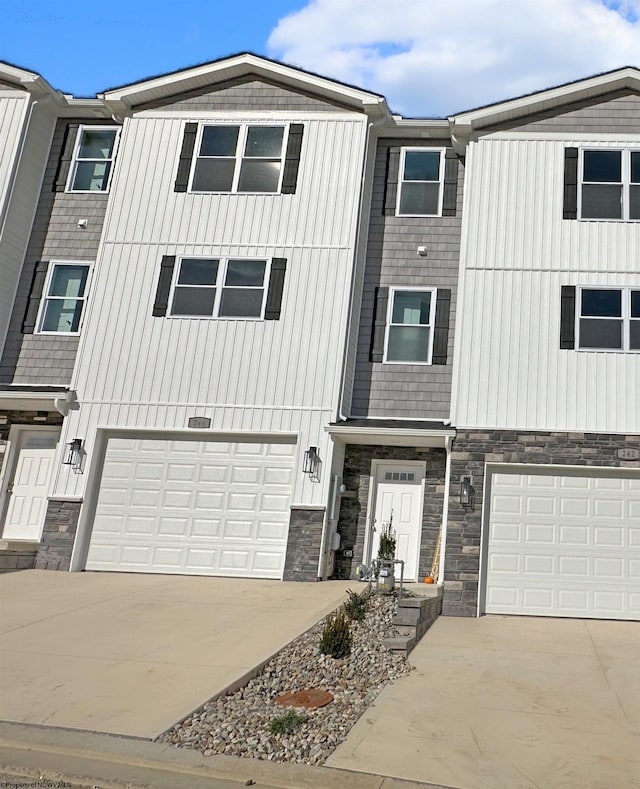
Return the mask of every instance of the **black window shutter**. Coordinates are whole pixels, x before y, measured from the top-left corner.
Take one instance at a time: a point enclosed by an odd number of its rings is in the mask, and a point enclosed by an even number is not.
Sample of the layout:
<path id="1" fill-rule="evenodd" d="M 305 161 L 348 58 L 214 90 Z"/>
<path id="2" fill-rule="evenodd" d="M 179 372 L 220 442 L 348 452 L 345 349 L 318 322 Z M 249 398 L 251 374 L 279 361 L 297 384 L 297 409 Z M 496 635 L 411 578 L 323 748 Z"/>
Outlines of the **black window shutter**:
<path id="1" fill-rule="evenodd" d="M 564 183 L 563 216 L 564 219 L 577 219 L 578 161 L 578 148 L 565 148 L 564 157 Z"/>
<path id="2" fill-rule="evenodd" d="M 174 192 L 185 192 L 187 191 L 198 127 L 198 123 L 186 123 L 185 127 L 177 174 L 174 186 Z"/>
<path id="3" fill-rule="evenodd" d="M 383 215 L 396 215 L 397 194 L 399 175 L 400 147 L 390 147 L 387 152 L 387 162 L 385 182 L 385 194 L 383 208 Z"/>
<path id="4" fill-rule="evenodd" d="M 152 313 L 153 317 L 164 317 L 167 313 L 169 296 L 174 269 L 176 260 L 176 256 L 163 256 L 162 258 L 155 300 Z"/>
<path id="5" fill-rule="evenodd" d="M 575 349 L 575 320 L 576 298 L 576 290 L 575 286 L 561 286 L 561 314 L 560 337 L 560 349 Z"/>
<path id="6" fill-rule="evenodd" d="M 456 216 L 458 173 L 459 160 L 457 154 L 451 149 L 447 149 L 445 155 L 444 179 L 442 213 L 443 216 Z"/>
<path id="7" fill-rule="evenodd" d="M 52 191 L 59 192 L 64 192 L 68 178 L 71 163 L 77 139 L 79 124 L 68 124 L 66 128 L 60 157 Z"/>
<path id="8" fill-rule="evenodd" d="M 30 293 L 22 328 L 23 334 L 30 334 L 34 333 L 37 318 L 48 267 L 48 261 L 39 261 L 36 265 L 32 281 Z"/>
<path id="9" fill-rule="evenodd" d="M 285 157 L 281 193 L 286 194 L 294 194 L 296 191 L 304 128 L 304 124 L 295 123 L 290 125 L 287 146 Z"/>
<path id="10" fill-rule="evenodd" d="M 432 364 L 437 365 L 445 365 L 447 361 L 447 356 L 451 294 L 451 289 L 437 289 L 434 335 L 434 340 L 432 356 Z"/>
<path id="11" fill-rule="evenodd" d="M 375 293 L 374 321 L 372 329 L 372 336 L 370 354 L 370 361 L 375 362 L 382 362 L 384 357 L 384 346 L 386 329 L 389 293 L 389 287 L 377 287 Z"/>
<path id="12" fill-rule="evenodd" d="M 273 258 L 271 264 L 270 277 L 264 316 L 265 320 L 279 320 L 280 318 L 287 259 L 282 258 Z"/>

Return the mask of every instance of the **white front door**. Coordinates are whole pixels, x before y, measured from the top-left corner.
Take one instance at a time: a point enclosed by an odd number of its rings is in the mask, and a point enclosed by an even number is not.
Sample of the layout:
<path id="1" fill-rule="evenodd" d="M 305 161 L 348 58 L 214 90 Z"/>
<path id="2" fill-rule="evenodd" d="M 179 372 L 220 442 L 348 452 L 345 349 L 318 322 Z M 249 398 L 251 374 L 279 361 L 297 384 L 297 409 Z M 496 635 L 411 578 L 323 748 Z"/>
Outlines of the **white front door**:
<path id="1" fill-rule="evenodd" d="M 3 539 L 24 540 L 40 540 L 47 507 L 47 500 L 56 448 L 59 436 L 59 429 L 41 429 L 21 429 L 17 435 L 17 451 L 12 464 L 13 471 L 9 470 L 9 477 L 6 492 L 7 501 L 5 521 L 2 535 Z"/>
<path id="2" fill-rule="evenodd" d="M 372 526 L 372 542 L 371 559 L 377 558 L 381 530 L 390 523 L 396 537 L 396 559 L 404 560 L 404 579 L 418 581 L 419 555 L 422 525 L 424 463 L 391 464 L 378 464 L 375 473 L 376 486 L 375 493 L 374 516 Z M 396 577 L 400 576 L 400 568 L 396 566 Z"/>

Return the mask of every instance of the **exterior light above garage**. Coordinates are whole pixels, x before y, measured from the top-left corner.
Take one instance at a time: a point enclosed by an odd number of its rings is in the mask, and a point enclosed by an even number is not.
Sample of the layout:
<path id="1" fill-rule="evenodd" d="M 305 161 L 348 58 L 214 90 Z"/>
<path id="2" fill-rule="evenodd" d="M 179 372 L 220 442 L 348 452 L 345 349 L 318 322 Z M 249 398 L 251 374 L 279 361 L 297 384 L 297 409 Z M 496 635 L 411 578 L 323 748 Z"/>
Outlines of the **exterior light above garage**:
<path id="1" fill-rule="evenodd" d="M 82 439 L 78 438 L 74 438 L 71 442 L 67 443 L 64 457 L 62 461 L 63 464 L 71 466 L 75 473 L 79 473 L 82 466 Z"/>
<path id="2" fill-rule="evenodd" d="M 470 476 L 465 476 L 461 478 L 460 487 L 460 505 L 466 510 L 473 510 L 474 504 L 474 497 L 473 478 Z"/>
<path id="3" fill-rule="evenodd" d="M 308 450 L 305 451 L 302 470 L 304 474 L 307 474 L 311 477 L 316 477 L 319 460 L 317 452 L 317 447 L 311 445 Z"/>

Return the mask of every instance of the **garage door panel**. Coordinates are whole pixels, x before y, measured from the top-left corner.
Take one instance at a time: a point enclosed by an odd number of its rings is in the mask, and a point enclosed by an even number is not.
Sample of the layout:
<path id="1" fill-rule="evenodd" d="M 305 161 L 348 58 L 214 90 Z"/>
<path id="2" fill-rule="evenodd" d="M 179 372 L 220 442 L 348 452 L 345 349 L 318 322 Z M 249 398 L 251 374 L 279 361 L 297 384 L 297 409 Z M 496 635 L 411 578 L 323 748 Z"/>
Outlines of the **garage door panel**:
<path id="1" fill-rule="evenodd" d="M 192 528 L 191 537 L 218 538 L 222 536 L 222 523 L 220 519 L 215 519 L 193 518 L 192 523 Z"/>
<path id="2" fill-rule="evenodd" d="M 294 478 L 295 444 L 144 439 L 134 440 L 117 438 L 108 442 L 87 562 L 87 569 L 209 574 L 281 578 L 284 566 L 292 482 Z"/>
<path id="3" fill-rule="evenodd" d="M 639 507 L 640 483 L 639 479 L 591 471 L 592 476 L 577 473 L 563 474 L 499 473 L 491 477 L 491 502 L 488 533 L 485 609 L 489 613 L 640 619 L 640 529 L 634 524 L 632 514 Z"/>

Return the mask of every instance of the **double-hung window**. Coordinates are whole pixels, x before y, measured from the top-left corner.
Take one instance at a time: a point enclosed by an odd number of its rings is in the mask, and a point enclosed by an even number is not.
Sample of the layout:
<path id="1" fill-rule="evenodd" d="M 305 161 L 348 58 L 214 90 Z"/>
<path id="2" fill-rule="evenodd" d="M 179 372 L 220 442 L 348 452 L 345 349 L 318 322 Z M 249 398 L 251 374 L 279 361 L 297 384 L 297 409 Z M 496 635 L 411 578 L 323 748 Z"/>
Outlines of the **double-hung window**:
<path id="1" fill-rule="evenodd" d="M 75 192 L 108 192 L 117 145 L 118 129 L 114 127 L 81 126 L 78 132 L 68 184 L 68 191 Z"/>
<path id="2" fill-rule="evenodd" d="M 579 289 L 579 306 L 577 317 L 578 348 L 589 350 L 640 351 L 640 289 L 624 288 L 597 288 L 583 287 Z"/>
<path id="3" fill-rule="evenodd" d="M 245 193 L 276 193 L 280 189 L 287 132 L 285 125 L 217 124 L 201 126 L 198 135 L 191 182 L 191 192 Z"/>
<path id="4" fill-rule="evenodd" d="M 269 271 L 269 261 L 249 259 L 197 258 L 184 257 L 178 261 L 174 274 L 174 282 L 169 311 L 171 316 L 190 317 L 223 318 L 229 319 L 240 318 L 263 318 Z"/>
<path id="5" fill-rule="evenodd" d="M 431 364 L 436 296 L 436 289 L 424 289 L 390 288 L 387 327 L 384 362 Z"/>
<path id="6" fill-rule="evenodd" d="M 44 288 L 38 329 L 40 333 L 71 334 L 78 334 L 86 300 L 90 265 L 72 262 L 63 263 L 51 262 Z"/>
<path id="7" fill-rule="evenodd" d="M 579 216 L 583 219 L 626 220 L 640 220 L 640 151 L 627 149 L 619 150 L 604 148 L 581 150 L 580 207 Z"/>
<path id="8" fill-rule="evenodd" d="M 401 152 L 397 211 L 397 215 L 406 216 L 439 216 L 442 212 L 442 186 L 444 171 L 444 152 L 439 149 L 411 148 L 403 148 Z"/>

